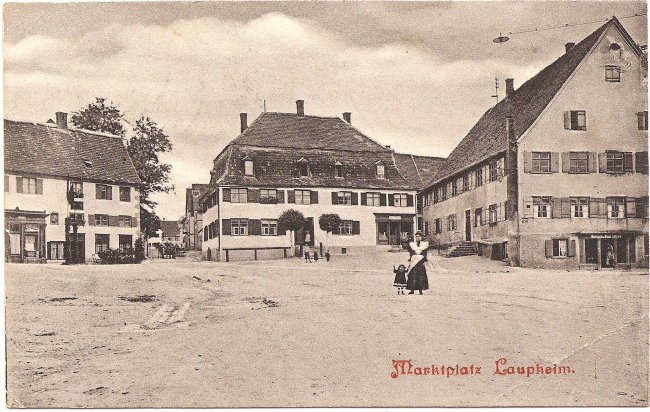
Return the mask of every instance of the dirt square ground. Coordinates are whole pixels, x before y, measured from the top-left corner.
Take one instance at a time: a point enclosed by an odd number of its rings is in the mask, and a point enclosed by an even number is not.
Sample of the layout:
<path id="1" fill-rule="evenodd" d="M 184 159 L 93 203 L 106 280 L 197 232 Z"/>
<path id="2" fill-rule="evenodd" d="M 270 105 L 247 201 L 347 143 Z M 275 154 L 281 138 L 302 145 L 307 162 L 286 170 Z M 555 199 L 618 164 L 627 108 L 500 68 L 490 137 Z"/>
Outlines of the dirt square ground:
<path id="1" fill-rule="evenodd" d="M 201 262 L 189 259 L 170 261 L 152 260 L 139 265 L 110 266 L 6 265 L 5 281 L 8 406 L 15 407 L 217 407 L 250 406 L 356 406 L 601 405 L 648 406 L 648 271 L 559 271 L 512 268 L 477 256 L 449 259 L 432 255 L 428 267 L 430 289 L 422 295 L 397 295 L 393 283 L 392 265 L 406 261 L 406 253 L 377 252 L 371 255 L 337 256 L 330 262 L 306 263 L 301 259 L 231 263 Z"/>

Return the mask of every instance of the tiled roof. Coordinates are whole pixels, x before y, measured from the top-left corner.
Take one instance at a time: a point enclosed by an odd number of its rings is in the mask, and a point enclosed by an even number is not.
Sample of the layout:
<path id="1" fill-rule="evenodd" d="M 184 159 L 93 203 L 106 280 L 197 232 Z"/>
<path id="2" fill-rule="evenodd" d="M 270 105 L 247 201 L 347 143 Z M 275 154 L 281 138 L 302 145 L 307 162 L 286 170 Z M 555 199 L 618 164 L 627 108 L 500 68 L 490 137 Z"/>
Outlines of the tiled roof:
<path id="1" fill-rule="evenodd" d="M 507 150 L 507 141 L 505 125 L 507 116 L 514 117 L 515 134 L 520 137 L 535 121 L 600 38 L 610 25 L 614 25 L 622 32 L 624 37 L 631 39 L 618 20 L 614 17 L 596 30 L 551 64 L 525 83 L 512 94 L 487 111 L 452 152 L 436 174 L 425 184 L 425 189 L 440 181 L 457 173 L 470 166 L 480 162 Z M 638 46 L 631 40 L 632 46 L 638 54 Z"/>
<path id="2" fill-rule="evenodd" d="M 359 151 L 388 152 L 389 150 L 362 133 L 342 119 L 334 117 L 300 116 L 296 114 L 284 113 L 273 113 L 265 112 L 260 115 L 240 136 L 233 140 L 232 144 L 272 147 L 277 147 L 307 149 L 321 149 Z"/>
<path id="3" fill-rule="evenodd" d="M 159 223 L 161 224 L 160 230 L 161 229 L 163 233 L 162 234 L 163 237 L 170 237 L 179 236 L 180 234 L 180 226 L 178 222 L 174 221 L 163 220 Z"/>
<path id="4" fill-rule="evenodd" d="M 64 129 L 44 124 L 4 120 L 5 172 L 26 173 L 49 176 L 64 177 L 128 184 L 137 184 L 141 182 L 121 138 L 109 135 L 77 129 Z"/>
<path id="5" fill-rule="evenodd" d="M 415 186 L 420 189 L 425 185 L 425 180 L 433 176 L 445 161 L 445 158 L 413 155 L 409 154 L 394 153 L 394 160 L 401 174 L 410 182 Z"/>

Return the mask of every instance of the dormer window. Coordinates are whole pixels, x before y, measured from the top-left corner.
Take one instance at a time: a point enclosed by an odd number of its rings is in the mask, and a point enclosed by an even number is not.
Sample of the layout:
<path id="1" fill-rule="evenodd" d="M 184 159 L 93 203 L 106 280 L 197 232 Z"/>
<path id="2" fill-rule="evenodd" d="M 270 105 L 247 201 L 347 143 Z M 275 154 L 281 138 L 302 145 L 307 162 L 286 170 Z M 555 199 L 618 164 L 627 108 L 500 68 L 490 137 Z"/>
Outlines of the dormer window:
<path id="1" fill-rule="evenodd" d="M 254 176 L 254 164 L 253 159 L 248 156 L 244 158 L 244 174 L 248 176 Z"/>
<path id="2" fill-rule="evenodd" d="M 309 162 L 306 158 L 302 158 L 296 163 L 298 163 L 299 173 L 301 177 L 309 177 L 310 173 Z"/>
<path id="3" fill-rule="evenodd" d="M 335 164 L 335 176 L 338 178 L 343 178 L 343 165 L 339 162 L 337 161 Z"/>
<path id="4" fill-rule="evenodd" d="M 83 160 L 84 165 L 88 168 L 92 168 L 93 164 L 92 161 L 88 160 L 83 159 L 85 160 Z"/>
<path id="5" fill-rule="evenodd" d="M 382 163 L 376 163 L 376 177 L 379 179 L 385 179 L 385 165 Z"/>

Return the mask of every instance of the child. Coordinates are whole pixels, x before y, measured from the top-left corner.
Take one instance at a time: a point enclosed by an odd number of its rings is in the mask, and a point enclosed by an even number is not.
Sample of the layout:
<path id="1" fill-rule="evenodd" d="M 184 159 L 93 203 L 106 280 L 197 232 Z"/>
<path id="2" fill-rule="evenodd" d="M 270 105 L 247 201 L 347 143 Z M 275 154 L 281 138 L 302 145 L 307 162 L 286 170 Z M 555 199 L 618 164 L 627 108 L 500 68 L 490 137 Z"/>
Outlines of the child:
<path id="1" fill-rule="evenodd" d="M 317 262 L 319 259 L 319 255 L 317 250 L 314 250 L 313 254 L 313 258 L 314 262 Z"/>
<path id="2" fill-rule="evenodd" d="M 310 256 L 310 247 L 309 245 L 305 245 L 304 248 L 304 252 L 305 262 L 311 263 L 312 262 Z"/>
<path id="3" fill-rule="evenodd" d="M 325 254 L 324 255 L 327 262 L 329 262 L 331 257 L 331 255 L 329 249 L 327 249 Z"/>
<path id="4" fill-rule="evenodd" d="M 406 277 L 407 268 L 404 264 L 400 264 L 397 269 L 393 265 L 395 275 L 394 282 L 394 286 L 398 288 L 397 294 L 404 294 L 404 290 L 407 284 Z"/>

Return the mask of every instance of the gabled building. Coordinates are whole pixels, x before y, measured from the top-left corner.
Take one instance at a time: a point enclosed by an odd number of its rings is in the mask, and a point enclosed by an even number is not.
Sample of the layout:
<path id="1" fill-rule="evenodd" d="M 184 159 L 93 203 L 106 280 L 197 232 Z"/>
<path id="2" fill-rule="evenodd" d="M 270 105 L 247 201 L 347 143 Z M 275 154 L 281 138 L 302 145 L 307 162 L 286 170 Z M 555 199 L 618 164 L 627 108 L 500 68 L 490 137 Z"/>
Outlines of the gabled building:
<path id="1" fill-rule="evenodd" d="M 444 245 L 466 241 L 475 243 L 482 252 L 495 258 L 508 258 L 513 265 L 560 268 L 609 267 L 647 262 L 648 248 L 648 160 L 647 58 L 615 17 L 577 44 L 567 42 L 563 55 L 515 91 L 513 79 L 506 80 L 506 98 L 487 111 L 454 150 L 439 171 L 422 192 L 425 226 L 433 242 Z"/>
<path id="2" fill-rule="evenodd" d="M 5 232 L 6 260 L 16 262 L 63 261 L 64 241 L 75 237 L 77 248 L 73 253 L 81 260 L 90 261 L 97 252 L 107 249 L 121 249 L 132 248 L 139 234 L 139 187 L 141 182 L 121 137 L 67 127 L 67 113 L 58 112 L 56 123 L 45 124 L 4 120 L 4 158 Z M 66 235 L 66 219 L 71 231 Z"/>
<path id="3" fill-rule="evenodd" d="M 170 243 L 179 247 L 183 245 L 181 235 L 180 225 L 178 221 L 171 221 L 163 219 L 160 223 L 160 236 L 162 243 Z"/>
<path id="4" fill-rule="evenodd" d="M 226 146 L 215 159 L 209 188 L 202 196 L 204 225 L 202 250 L 205 258 L 213 260 L 256 259 L 292 256 L 291 244 L 305 244 L 334 253 L 352 253 L 365 249 L 397 247 L 414 233 L 416 214 L 415 200 L 417 189 L 397 168 L 393 151 L 376 142 L 352 126 L 350 113 L 344 113 L 344 118 L 305 116 L 303 101 L 298 100 L 296 113 L 263 113 L 248 127 L 246 113 L 241 114 L 241 134 Z M 301 211 L 306 219 L 304 227 L 294 233 L 294 239 L 278 228 L 278 218 L 287 208 Z M 338 214 L 342 220 L 340 227 L 331 235 L 320 229 L 318 221 L 322 214 Z"/>
<path id="5" fill-rule="evenodd" d="M 203 223 L 202 225 L 203 220 L 202 216 L 203 210 L 202 206 L 199 200 L 204 191 L 208 188 L 208 184 L 192 184 L 191 188 L 186 188 L 186 200 L 185 215 L 182 222 L 183 234 L 183 244 L 186 250 L 201 250 Z"/>

